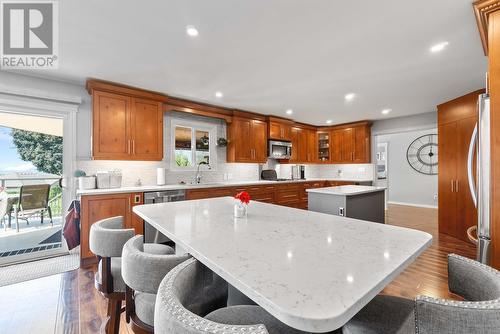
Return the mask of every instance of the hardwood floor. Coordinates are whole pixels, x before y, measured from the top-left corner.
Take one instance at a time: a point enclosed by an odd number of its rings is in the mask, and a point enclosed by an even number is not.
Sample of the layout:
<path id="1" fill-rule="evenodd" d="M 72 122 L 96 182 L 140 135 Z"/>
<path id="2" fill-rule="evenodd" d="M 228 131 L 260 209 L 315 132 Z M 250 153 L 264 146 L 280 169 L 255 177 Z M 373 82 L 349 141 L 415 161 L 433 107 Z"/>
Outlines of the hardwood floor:
<path id="1" fill-rule="evenodd" d="M 63 333 L 67 334 L 80 333 L 98 333 L 101 323 L 106 313 L 106 301 L 94 288 L 93 269 L 80 269 L 69 272 L 0 288 L 0 304 L 2 308 L 0 315 L 0 332 L 13 334 L 36 333 Z M 420 256 L 411 266 L 384 289 L 382 293 L 412 298 L 420 294 L 437 297 L 448 298 L 457 298 L 448 292 L 447 283 L 447 254 L 455 253 L 471 258 L 475 258 L 475 246 L 445 235 L 439 235 L 437 229 L 437 210 L 396 205 L 391 205 L 386 214 L 388 224 L 418 229 L 432 234 L 434 238 L 433 245 Z M 120 333 L 133 333 L 128 327 L 122 314 L 121 329 Z"/>

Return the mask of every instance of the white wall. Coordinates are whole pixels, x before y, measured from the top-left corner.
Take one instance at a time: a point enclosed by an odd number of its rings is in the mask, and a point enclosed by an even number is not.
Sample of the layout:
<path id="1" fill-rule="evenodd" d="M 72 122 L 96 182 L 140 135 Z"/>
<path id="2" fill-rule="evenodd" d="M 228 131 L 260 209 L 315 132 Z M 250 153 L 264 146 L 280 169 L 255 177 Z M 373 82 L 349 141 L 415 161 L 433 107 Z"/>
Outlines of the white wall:
<path id="1" fill-rule="evenodd" d="M 424 135 L 437 133 L 437 128 L 433 128 L 427 130 L 409 131 L 376 136 L 376 142 L 381 143 L 388 142 L 388 165 L 387 170 L 388 202 L 392 203 L 422 206 L 437 207 L 438 181 L 437 175 L 424 175 L 414 170 L 408 163 L 406 157 L 407 149 L 411 142 L 417 138 Z"/>

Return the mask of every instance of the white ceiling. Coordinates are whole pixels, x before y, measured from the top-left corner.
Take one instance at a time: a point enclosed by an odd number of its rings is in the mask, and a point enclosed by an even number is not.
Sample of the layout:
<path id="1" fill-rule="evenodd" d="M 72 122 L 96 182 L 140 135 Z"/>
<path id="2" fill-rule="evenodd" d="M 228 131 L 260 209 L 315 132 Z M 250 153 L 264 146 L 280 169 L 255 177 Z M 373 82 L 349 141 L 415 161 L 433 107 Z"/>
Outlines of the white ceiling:
<path id="1" fill-rule="evenodd" d="M 90 77 L 114 81 L 196 100 L 268 114 L 286 116 L 285 109 L 294 109 L 293 119 L 321 126 L 329 118 L 335 123 L 409 115 L 434 111 L 437 104 L 484 86 L 484 75 L 487 69 L 487 60 L 483 53 L 472 9 L 472 0 L 374 0 L 351 1 L 329 0 L 160 0 L 152 1 L 108 0 L 60 0 L 61 19 L 60 34 L 60 69 L 54 72 L 41 71 L 40 75 L 81 82 Z M 447 40 L 450 44 L 445 51 L 434 55 L 428 51 L 431 45 Z M 193 38 L 185 34 L 187 24 L 198 27 L 199 37 Z M 343 96 L 350 92 L 357 93 L 356 99 L 347 105 Z M 383 108 L 394 109 L 387 117 L 380 114 Z M 215 90 L 225 94 L 221 100 L 214 97 Z"/>

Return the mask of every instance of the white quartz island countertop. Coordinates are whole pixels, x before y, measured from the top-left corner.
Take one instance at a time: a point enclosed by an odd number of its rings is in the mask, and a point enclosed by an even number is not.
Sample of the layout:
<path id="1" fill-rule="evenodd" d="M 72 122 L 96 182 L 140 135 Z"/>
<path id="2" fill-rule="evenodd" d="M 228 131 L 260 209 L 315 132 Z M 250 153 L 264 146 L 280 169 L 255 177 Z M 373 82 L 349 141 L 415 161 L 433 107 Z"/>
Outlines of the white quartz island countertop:
<path id="1" fill-rule="evenodd" d="M 306 191 L 310 193 L 314 193 L 332 195 L 349 196 L 375 192 L 379 191 L 383 191 L 387 188 L 383 187 L 366 186 L 356 185 L 346 185 L 344 186 L 340 186 L 330 187 L 311 189 L 306 189 Z"/>
<path id="2" fill-rule="evenodd" d="M 316 333 L 327 332 L 341 327 L 423 252 L 431 244 L 432 236 L 427 233 L 410 229 L 356 220 L 348 218 L 251 201 L 247 218 L 237 219 L 233 217 L 234 198 L 224 197 L 220 198 L 134 206 L 133 211 L 213 271 L 287 325 L 302 330 Z"/>

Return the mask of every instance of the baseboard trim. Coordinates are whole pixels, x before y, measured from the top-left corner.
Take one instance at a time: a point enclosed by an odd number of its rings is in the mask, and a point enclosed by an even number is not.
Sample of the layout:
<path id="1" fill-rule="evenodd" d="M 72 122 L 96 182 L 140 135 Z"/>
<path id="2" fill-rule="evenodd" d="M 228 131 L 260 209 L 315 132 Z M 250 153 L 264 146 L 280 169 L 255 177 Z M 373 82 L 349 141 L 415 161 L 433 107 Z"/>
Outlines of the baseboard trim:
<path id="1" fill-rule="evenodd" d="M 401 205 L 410 206 L 426 208 L 438 209 L 438 206 L 428 205 L 412 203 L 403 202 L 389 201 L 386 203 L 390 204 Z"/>

